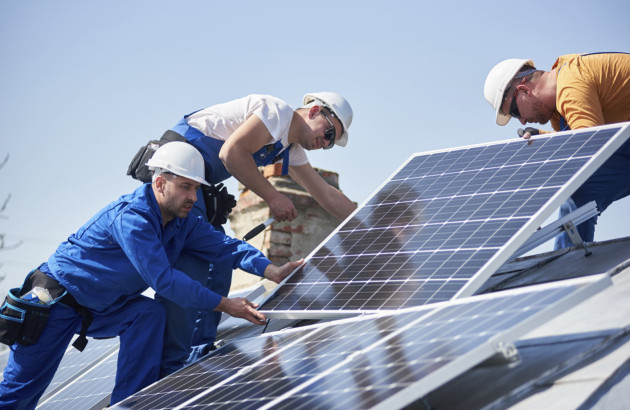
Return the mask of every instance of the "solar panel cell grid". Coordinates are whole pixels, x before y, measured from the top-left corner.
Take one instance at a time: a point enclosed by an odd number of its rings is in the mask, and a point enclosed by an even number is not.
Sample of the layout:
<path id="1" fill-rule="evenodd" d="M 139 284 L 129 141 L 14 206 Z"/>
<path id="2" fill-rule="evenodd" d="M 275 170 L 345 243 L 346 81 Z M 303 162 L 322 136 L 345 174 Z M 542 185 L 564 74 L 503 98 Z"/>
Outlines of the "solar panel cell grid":
<path id="1" fill-rule="evenodd" d="M 108 405 L 110 400 L 107 399 L 114 387 L 117 364 L 117 356 L 118 352 L 114 351 L 108 355 L 95 367 L 89 370 L 83 369 L 84 373 L 81 376 L 64 386 L 62 391 L 44 400 L 40 400 L 37 410 L 55 410 L 59 409 L 70 410 L 74 409 L 79 410 L 88 409 L 105 399 Z"/>
<path id="2" fill-rule="evenodd" d="M 87 409 L 109 395 L 114 386 L 119 338 L 101 339 L 90 339 L 85 351 L 81 352 L 70 346 L 63 358 L 53 380 L 44 393 L 37 408 L 42 409 Z"/>
<path id="3" fill-rule="evenodd" d="M 232 348 L 223 350 L 191 367 L 186 377 L 208 379 L 196 383 L 192 390 L 189 383 L 175 392 L 181 400 L 183 393 L 191 399 L 185 403 L 175 403 L 186 409 L 201 408 L 283 408 L 290 409 L 400 407 L 426 394 L 445 380 L 468 369 L 493 354 L 498 341 L 508 342 L 532 327 L 609 284 L 609 278 L 593 277 L 576 281 L 533 287 L 526 290 L 502 292 L 424 308 L 419 310 L 403 311 L 389 315 L 374 315 L 262 336 L 249 343 L 239 343 Z M 146 409 L 146 397 L 158 391 L 172 391 L 174 384 L 168 378 L 121 403 L 122 408 Z M 412 394 L 411 399 L 401 399 L 399 394 Z M 387 407 L 388 400 L 396 400 L 393 406 Z M 248 357 L 247 361 L 239 361 L 237 357 Z M 223 380 L 216 379 L 217 374 L 223 374 Z"/>
<path id="4" fill-rule="evenodd" d="M 213 386 L 220 385 L 223 381 L 228 380 L 243 369 L 249 367 L 268 356 L 273 355 L 277 349 L 276 343 L 289 343 L 300 334 L 286 334 L 273 339 L 263 336 L 258 338 L 239 340 L 223 348 L 220 356 L 216 356 L 213 361 L 203 360 L 196 364 L 183 369 L 173 374 L 159 382 L 142 390 L 142 394 L 138 394 L 124 401 L 124 408 L 143 409 L 173 409 Z"/>
<path id="5" fill-rule="evenodd" d="M 364 349 L 378 342 L 384 329 L 390 331 L 395 329 L 397 321 L 389 319 L 385 320 L 377 327 L 372 323 L 351 323 L 343 329 L 335 327 L 321 329 L 323 330 L 299 332 L 305 340 L 282 349 L 274 358 L 258 365 L 238 378 L 234 383 L 230 383 L 213 390 L 207 395 L 194 402 L 194 407 L 217 406 L 256 408 L 268 403 L 336 365 L 350 352 L 357 349 Z M 264 384 L 259 382 L 265 380 Z"/>

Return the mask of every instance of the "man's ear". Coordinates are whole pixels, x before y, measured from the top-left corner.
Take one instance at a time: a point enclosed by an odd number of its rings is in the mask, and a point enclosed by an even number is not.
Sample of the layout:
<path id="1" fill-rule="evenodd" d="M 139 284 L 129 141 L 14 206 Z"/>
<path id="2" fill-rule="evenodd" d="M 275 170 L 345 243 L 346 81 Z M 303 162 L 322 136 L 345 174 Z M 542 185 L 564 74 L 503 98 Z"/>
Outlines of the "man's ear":
<path id="1" fill-rule="evenodd" d="M 309 119 L 312 119 L 316 117 L 320 113 L 321 109 L 321 107 L 317 105 L 313 105 L 309 110 Z"/>
<path id="2" fill-rule="evenodd" d="M 526 83 L 522 84 L 524 83 L 520 84 L 515 88 L 520 92 L 518 93 L 523 92 L 526 94 L 531 94 L 531 87 Z"/>
<path id="3" fill-rule="evenodd" d="M 162 175 L 159 175 L 155 180 L 155 185 L 158 192 L 163 193 L 166 182 L 166 178 Z"/>

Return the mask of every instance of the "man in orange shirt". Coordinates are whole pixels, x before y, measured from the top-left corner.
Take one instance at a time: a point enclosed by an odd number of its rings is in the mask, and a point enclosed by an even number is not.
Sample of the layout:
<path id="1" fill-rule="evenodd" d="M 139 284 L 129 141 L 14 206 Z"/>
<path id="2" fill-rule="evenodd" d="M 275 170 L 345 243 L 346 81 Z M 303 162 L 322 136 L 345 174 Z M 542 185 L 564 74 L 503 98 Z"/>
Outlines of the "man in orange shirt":
<path id="1" fill-rule="evenodd" d="M 544 124 L 550 121 L 554 131 L 560 131 L 630 121 L 630 53 L 592 53 L 588 54 L 572 54 L 559 57 L 549 71 L 536 70 L 532 60 L 514 59 L 504 60 L 495 66 L 487 76 L 484 88 L 484 95 L 495 111 L 497 124 L 503 126 L 514 116 L 523 124 L 536 122 Z M 597 203 L 598 211 L 602 212 L 613 202 L 630 194 L 630 140 L 616 151 L 572 196 L 561 208 L 560 217 L 593 200 Z M 588 242 L 593 241 L 596 216 L 576 227 L 582 238 Z M 573 244 L 565 233 L 556 238 L 555 249 L 569 247 Z M 526 139 L 543 131 L 529 127 L 524 130 L 519 129 L 519 135 Z"/>

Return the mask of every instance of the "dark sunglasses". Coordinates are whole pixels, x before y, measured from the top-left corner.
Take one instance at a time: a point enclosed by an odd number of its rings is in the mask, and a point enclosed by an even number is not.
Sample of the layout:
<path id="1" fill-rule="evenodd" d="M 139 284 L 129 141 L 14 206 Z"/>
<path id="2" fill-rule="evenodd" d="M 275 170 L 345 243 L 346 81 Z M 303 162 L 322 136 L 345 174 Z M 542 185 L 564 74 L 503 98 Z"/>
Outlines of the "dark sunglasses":
<path id="1" fill-rule="evenodd" d="M 509 115 L 510 115 L 514 118 L 518 119 L 520 118 L 520 114 L 518 106 L 516 101 L 516 97 L 518 92 L 518 89 L 516 89 L 513 95 L 509 110 Z"/>
<path id="2" fill-rule="evenodd" d="M 325 130 L 324 133 L 324 139 L 330 143 L 328 145 L 323 147 L 324 150 L 329 149 L 333 147 L 335 142 L 336 134 L 336 130 L 334 125 L 323 110 L 320 110 L 320 112 L 324 117 L 327 121 L 329 123 L 330 127 Z"/>

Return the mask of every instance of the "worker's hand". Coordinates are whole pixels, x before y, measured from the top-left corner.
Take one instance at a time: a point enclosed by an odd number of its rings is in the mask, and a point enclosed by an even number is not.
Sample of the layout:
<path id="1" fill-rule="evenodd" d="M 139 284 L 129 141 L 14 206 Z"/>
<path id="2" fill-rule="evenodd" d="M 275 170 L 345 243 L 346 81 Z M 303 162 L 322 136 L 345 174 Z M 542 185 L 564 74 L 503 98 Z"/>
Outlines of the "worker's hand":
<path id="1" fill-rule="evenodd" d="M 300 259 L 299 261 L 289 262 L 279 267 L 272 264 L 269 264 L 265 270 L 264 275 L 265 278 L 274 282 L 279 283 L 297 268 L 304 264 L 304 259 Z"/>
<path id="2" fill-rule="evenodd" d="M 517 131 L 518 135 L 524 139 L 528 140 L 529 139 L 533 136 L 535 135 L 539 135 L 540 134 L 540 130 L 532 127 L 527 127 L 524 129 L 519 128 Z"/>
<path id="3" fill-rule="evenodd" d="M 254 324 L 258 324 L 259 325 L 264 324 L 266 319 L 264 315 L 256 310 L 258 304 L 251 302 L 245 298 L 232 298 L 222 297 L 221 301 L 215 310 L 229 314 L 231 316 L 245 319 Z"/>
<path id="4" fill-rule="evenodd" d="M 271 199 L 267 201 L 269 207 L 272 214 L 278 222 L 291 221 L 297 217 L 297 211 L 295 207 L 289 198 L 282 194 L 278 193 Z"/>

